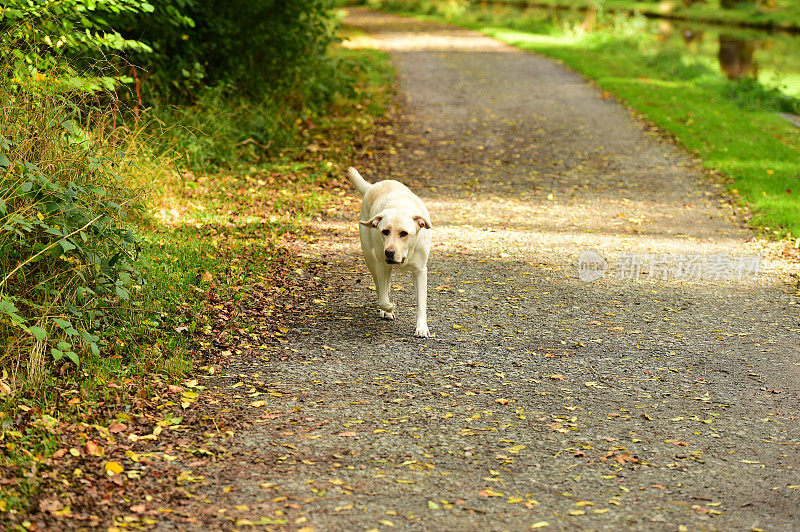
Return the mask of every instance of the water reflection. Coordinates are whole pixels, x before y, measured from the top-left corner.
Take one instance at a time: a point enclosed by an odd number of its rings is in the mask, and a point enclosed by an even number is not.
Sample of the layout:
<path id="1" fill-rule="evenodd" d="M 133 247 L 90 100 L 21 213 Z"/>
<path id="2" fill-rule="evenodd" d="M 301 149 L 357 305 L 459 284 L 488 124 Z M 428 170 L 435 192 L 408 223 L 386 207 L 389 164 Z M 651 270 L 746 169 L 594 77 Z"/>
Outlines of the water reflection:
<path id="1" fill-rule="evenodd" d="M 719 50 L 718 55 L 720 67 L 729 79 L 737 79 L 749 76 L 757 77 L 758 73 L 758 67 L 753 58 L 754 53 L 757 48 L 758 42 L 745 40 L 722 33 L 719 36 Z"/>
<path id="2" fill-rule="evenodd" d="M 696 22 L 655 19 L 641 20 L 642 30 L 655 36 L 660 47 L 681 47 L 686 54 L 717 63 L 721 72 L 731 79 L 753 76 L 762 82 L 779 87 L 787 94 L 800 97 L 800 36 L 782 33 L 707 24 Z M 553 28 L 569 28 L 590 31 L 598 27 L 608 28 L 622 20 L 622 16 L 600 18 L 596 11 L 553 7 L 542 8 L 525 1 L 513 2 L 493 0 L 476 0 L 484 20 L 513 20 L 520 23 L 521 28 L 525 27 L 524 21 L 533 21 L 532 31 L 548 32 Z M 681 2 L 690 3 L 705 0 L 667 0 L 674 4 Z M 759 0 L 764 3 L 774 0 Z"/>
<path id="3" fill-rule="evenodd" d="M 684 43 L 688 49 L 692 49 L 693 48 L 698 49 L 702 45 L 704 38 L 705 31 L 701 30 L 693 30 L 687 28 L 682 31 L 682 35 Z"/>
<path id="4" fill-rule="evenodd" d="M 671 39 L 674 32 L 674 27 L 668 20 L 663 20 L 658 23 L 657 27 L 656 38 L 663 44 L 668 44 Z"/>

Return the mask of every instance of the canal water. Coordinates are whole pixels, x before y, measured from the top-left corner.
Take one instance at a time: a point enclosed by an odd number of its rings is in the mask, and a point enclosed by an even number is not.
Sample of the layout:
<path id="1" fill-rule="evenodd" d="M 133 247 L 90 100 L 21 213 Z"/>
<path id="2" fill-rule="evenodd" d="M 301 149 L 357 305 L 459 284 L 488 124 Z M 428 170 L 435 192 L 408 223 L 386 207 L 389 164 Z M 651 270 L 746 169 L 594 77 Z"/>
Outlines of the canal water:
<path id="1" fill-rule="evenodd" d="M 769 87 L 778 87 L 783 93 L 800 98 L 800 35 L 741 28 L 736 26 L 718 26 L 693 22 L 662 19 L 643 19 L 642 24 L 643 31 L 655 34 L 657 46 L 671 47 L 694 57 L 704 59 L 704 63 L 712 66 L 731 79 L 754 77 Z M 579 10 L 526 7 L 520 3 L 513 4 L 488 1 L 479 3 L 481 10 L 507 16 L 510 10 L 529 20 L 534 19 L 548 20 L 555 25 L 575 25 L 587 21 L 587 13 Z M 602 19 L 597 22 L 602 25 Z"/>

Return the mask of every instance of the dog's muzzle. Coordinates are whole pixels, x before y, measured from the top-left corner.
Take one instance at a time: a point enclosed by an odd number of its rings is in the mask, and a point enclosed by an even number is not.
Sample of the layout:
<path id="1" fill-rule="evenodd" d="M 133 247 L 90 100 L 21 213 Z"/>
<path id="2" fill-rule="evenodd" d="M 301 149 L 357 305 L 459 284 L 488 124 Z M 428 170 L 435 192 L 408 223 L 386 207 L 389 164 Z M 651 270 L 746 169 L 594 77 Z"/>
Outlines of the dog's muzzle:
<path id="1" fill-rule="evenodd" d="M 405 258 L 399 261 L 396 260 L 396 252 L 394 247 L 390 246 L 384 251 L 385 255 L 385 259 L 387 264 L 401 264 L 404 262 Z"/>

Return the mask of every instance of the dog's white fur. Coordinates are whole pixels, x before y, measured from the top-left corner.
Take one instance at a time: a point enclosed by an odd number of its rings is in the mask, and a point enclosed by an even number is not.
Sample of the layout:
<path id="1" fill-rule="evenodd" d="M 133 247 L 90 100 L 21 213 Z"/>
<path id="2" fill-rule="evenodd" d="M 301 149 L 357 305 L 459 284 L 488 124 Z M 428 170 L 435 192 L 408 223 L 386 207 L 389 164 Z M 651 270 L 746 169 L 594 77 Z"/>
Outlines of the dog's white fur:
<path id="1" fill-rule="evenodd" d="M 431 243 L 431 227 L 430 216 L 424 203 L 403 184 L 393 180 L 386 180 L 371 184 L 364 180 L 357 170 L 351 167 L 347 173 L 353 185 L 364 197 L 361 210 L 360 237 L 363 254 L 376 286 L 380 316 L 393 321 L 395 305 L 389 301 L 390 282 L 392 271 L 395 267 L 402 272 L 411 271 L 413 275 L 417 308 L 415 336 L 429 337 L 427 321 L 427 264 Z"/>

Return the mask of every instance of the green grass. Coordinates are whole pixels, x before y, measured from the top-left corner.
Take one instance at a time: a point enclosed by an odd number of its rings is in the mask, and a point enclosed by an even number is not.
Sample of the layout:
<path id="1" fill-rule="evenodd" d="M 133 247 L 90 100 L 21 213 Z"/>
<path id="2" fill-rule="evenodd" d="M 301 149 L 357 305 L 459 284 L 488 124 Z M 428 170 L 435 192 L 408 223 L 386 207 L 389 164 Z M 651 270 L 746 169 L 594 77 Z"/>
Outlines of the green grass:
<path id="1" fill-rule="evenodd" d="M 644 21 L 628 18 L 600 19 L 600 29 L 587 33 L 540 16 L 527 18 L 514 11 L 500 12 L 485 10 L 466 11 L 446 17 L 431 8 L 428 1 L 424 10 L 431 17 L 476 29 L 518 47 L 555 58 L 594 81 L 600 88 L 610 92 L 651 121 L 701 160 L 704 167 L 723 176 L 733 197 L 752 211 L 751 225 L 777 236 L 800 236 L 800 130 L 778 115 L 779 111 L 800 111 L 798 100 L 773 87 L 765 86 L 749 79 L 729 81 L 708 58 L 695 58 L 684 53 L 680 48 L 655 46 L 654 36 L 641 31 Z M 412 15 L 419 2 L 386 2 L 387 7 Z"/>

